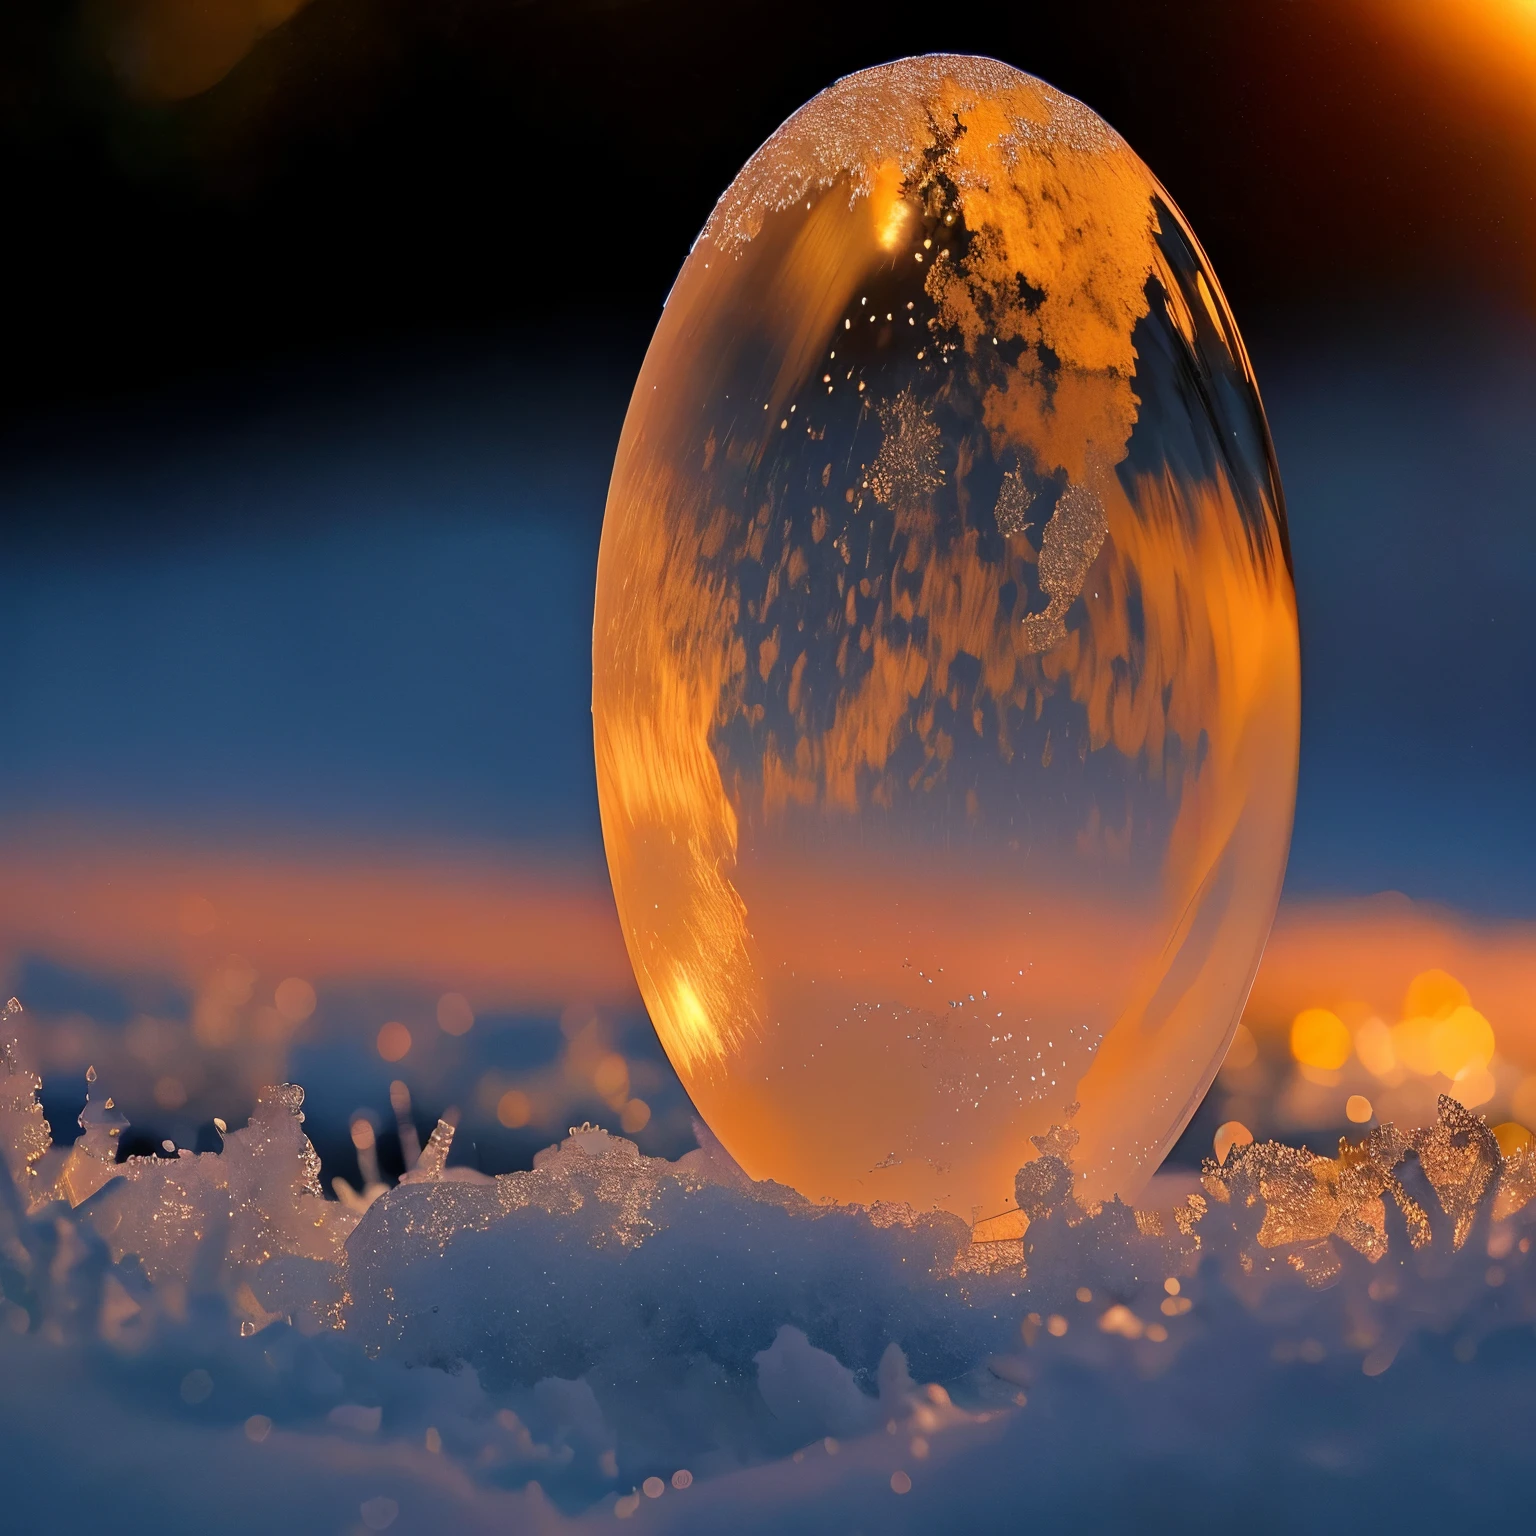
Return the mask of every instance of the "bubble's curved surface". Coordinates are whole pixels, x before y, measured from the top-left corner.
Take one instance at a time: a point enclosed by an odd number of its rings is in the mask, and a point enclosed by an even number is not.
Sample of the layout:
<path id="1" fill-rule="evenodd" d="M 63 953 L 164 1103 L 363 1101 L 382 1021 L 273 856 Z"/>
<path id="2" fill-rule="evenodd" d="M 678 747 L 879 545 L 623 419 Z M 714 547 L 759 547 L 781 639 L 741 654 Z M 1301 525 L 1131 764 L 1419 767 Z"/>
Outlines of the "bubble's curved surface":
<path id="1" fill-rule="evenodd" d="M 1243 345 L 1207 260 L 1170 199 L 1124 141 L 1084 105 L 996 61 L 936 55 L 849 76 L 802 108 L 753 156 L 716 208 L 671 292 L 631 401 L 610 490 L 597 579 L 593 706 L 601 817 L 619 913 L 642 992 L 665 1048 L 710 1126 L 749 1173 L 842 1201 L 899 1200 L 987 1217 L 1013 1204 L 1015 1170 L 1074 1105 L 1079 1197 L 1134 1196 L 1200 1100 L 1236 1023 L 1279 897 L 1294 804 L 1299 708 L 1298 642 L 1283 503 L 1263 412 Z"/>

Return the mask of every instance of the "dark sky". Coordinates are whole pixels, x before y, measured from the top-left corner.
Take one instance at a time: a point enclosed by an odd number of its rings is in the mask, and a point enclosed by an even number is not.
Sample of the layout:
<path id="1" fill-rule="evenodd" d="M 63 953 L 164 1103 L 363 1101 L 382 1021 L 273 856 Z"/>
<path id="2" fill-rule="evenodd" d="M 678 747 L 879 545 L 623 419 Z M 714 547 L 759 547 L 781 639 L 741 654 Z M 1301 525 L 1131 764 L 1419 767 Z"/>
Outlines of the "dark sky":
<path id="1" fill-rule="evenodd" d="M 901 54 L 945 50 L 993 53 L 1085 99 L 1128 137 L 1192 218 L 1250 332 L 1390 303 L 1406 289 L 1448 302 L 1530 303 L 1536 179 L 1531 113 L 1452 68 L 1366 0 L 1113 0 L 908 7 L 795 0 L 703 4 L 693 0 L 314 0 L 265 38 L 216 86 L 185 101 L 155 100 L 142 59 L 189 46 L 176 18 L 221 11 L 189 0 L 118 0 L 94 4 L 10 0 L 0 20 L 0 139 L 7 209 L 8 352 L 1 403 L 11 426 L 52 406 L 367 349 L 612 345 L 626 357 L 642 345 L 682 257 L 712 203 L 750 152 L 797 105 L 842 73 Z"/>
<path id="2" fill-rule="evenodd" d="M 9 301 L 0 402 L 0 599 L 8 650 L 0 676 L 0 830 L 45 818 L 125 820 L 231 837 L 284 829 L 563 844 L 598 859 L 588 714 L 591 577 L 608 470 L 628 388 L 675 271 L 716 196 L 776 124 L 838 74 L 907 52 L 950 49 L 993 53 L 1080 96 L 1124 132 L 1181 204 L 1211 255 L 1254 354 L 1287 487 L 1303 634 L 1304 734 L 1292 891 L 1397 889 L 1483 911 L 1536 912 L 1528 765 L 1536 750 L 1536 647 L 1526 617 L 1536 566 L 1536 108 L 1525 76 L 1399 24 L 1388 0 L 1204 0 L 940 7 L 428 0 L 311 0 L 208 90 L 179 101 L 155 97 L 143 62 L 184 34 L 143 30 L 150 19 L 231 14 L 248 0 L 121 0 L 92 7 L 14 0 L 0 12 L 0 99 Z"/>
<path id="3" fill-rule="evenodd" d="M 1123 0 L 966 6 L 472 0 L 312 0 L 253 46 L 176 27 L 296 0 L 8 0 L 0 9 L 0 159 L 7 301 L 0 397 L 0 844 L 85 836 L 219 850 L 464 848 L 509 862 L 550 854 L 602 886 L 589 713 L 592 577 L 609 468 L 632 379 L 673 277 L 715 198 L 776 124 L 839 74 L 906 53 L 989 52 L 1079 96 L 1119 128 L 1179 201 L 1212 257 L 1254 355 L 1286 484 L 1304 652 L 1303 748 L 1289 896 L 1397 891 L 1478 914 L 1536 916 L 1536 806 L 1528 790 L 1536 743 L 1536 642 L 1528 617 L 1536 564 L 1536 17 L 1526 73 L 1398 24 L 1409 0 Z M 294 1063 L 338 1127 L 357 1094 L 358 1051 L 326 1038 L 332 1056 Z M 39 1008 L 91 1010 L 92 974 L 51 995 L 44 957 L 14 956 L 12 982 Z M 241 60 L 206 91 L 171 100 L 153 82 L 204 61 L 209 46 Z M 1413 0 L 1414 14 L 1493 8 L 1506 0 Z"/>

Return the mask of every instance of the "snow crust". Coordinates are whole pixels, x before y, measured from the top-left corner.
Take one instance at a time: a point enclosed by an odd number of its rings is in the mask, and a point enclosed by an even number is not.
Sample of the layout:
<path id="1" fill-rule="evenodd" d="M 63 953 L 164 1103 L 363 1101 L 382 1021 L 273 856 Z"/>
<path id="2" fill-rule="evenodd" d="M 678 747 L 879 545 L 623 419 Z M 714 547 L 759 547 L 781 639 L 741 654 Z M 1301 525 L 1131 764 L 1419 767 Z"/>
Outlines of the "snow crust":
<path id="1" fill-rule="evenodd" d="M 1528 1503 L 1528 1427 L 1536 1401 L 1536 1290 L 1531 1271 L 1536 1159 L 1528 1149 L 1506 1160 L 1480 1120 L 1446 1099 L 1438 1125 L 1414 1138 L 1385 1129 L 1334 1159 L 1264 1143 L 1207 1166 L 1200 1188 L 1164 1185 L 1148 1209 L 1082 1208 L 1071 1195 L 1071 1128 L 1054 1131 L 1019 1177 L 1024 1234 L 980 1244 L 957 1217 L 811 1204 L 779 1186 L 751 1184 L 710 1137 L 676 1164 L 642 1156 L 631 1142 L 582 1126 L 523 1172 L 491 1179 L 448 1164 L 453 1127 L 441 1122 L 405 1183 L 346 1203 L 323 1197 L 296 1087 L 272 1088 L 219 1152 L 117 1161 L 105 1085 L 96 1083 L 68 1157 L 49 1153 L 36 1078 L 10 1043 L 0 1061 L 0 1453 L 13 1514 L 34 1529 L 184 1531 L 573 1531 L 633 1520 L 644 1529 L 820 1532 L 1046 1528 L 1353 1529 L 1366 1517 L 1417 1529 L 1443 1519 L 1507 1518 Z"/>

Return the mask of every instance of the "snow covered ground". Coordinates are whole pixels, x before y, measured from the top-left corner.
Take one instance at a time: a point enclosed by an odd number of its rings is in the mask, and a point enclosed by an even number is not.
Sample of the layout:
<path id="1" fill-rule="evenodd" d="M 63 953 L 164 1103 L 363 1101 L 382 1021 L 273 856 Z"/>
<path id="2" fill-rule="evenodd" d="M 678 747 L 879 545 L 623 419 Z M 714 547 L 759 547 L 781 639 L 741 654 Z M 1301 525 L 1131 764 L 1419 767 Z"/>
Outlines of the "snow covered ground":
<path id="1" fill-rule="evenodd" d="M 976 1245 L 962 1221 L 899 1209 L 813 1206 L 786 1189 L 750 1183 L 711 1139 L 676 1162 L 642 1156 L 630 1141 L 585 1128 L 540 1155 L 533 1170 L 490 1178 L 446 1164 L 453 1129 L 442 1124 L 404 1182 L 346 1202 L 323 1198 L 296 1089 L 271 1090 L 219 1151 L 115 1161 L 121 1121 L 97 1082 L 74 1147 L 49 1156 L 35 1077 L 11 1048 L 0 1071 L 0 1445 L 9 1529 L 67 1532 L 569 1531 L 612 1526 L 690 1531 L 1125 1530 L 1346 1530 L 1389 1521 L 1406 1530 L 1514 1518 L 1529 1510 L 1536 1383 L 1536 1152 L 1504 1156 L 1481 1120 L 1445 1099 L 1437 1126 L 1409 1138 L 1384 1127 L 1334 1160 L 1261 1142 L 1188 1180 L 1156 1182 L 1144 1208 L 1081 1209 L 1070 1195 L 1071 1128 L 1058 1131 L 1020 1178 L 1024 1238 Z"/>

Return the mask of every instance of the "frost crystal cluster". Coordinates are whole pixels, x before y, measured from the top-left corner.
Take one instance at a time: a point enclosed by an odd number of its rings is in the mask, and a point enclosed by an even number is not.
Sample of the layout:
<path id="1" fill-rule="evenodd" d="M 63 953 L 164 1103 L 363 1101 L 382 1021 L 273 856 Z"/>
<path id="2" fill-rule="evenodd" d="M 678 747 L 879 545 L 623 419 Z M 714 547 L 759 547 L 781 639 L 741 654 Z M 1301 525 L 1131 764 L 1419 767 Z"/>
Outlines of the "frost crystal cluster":
<path id="1" fill-rule="evenodd" d="M 1213 1507 L 1236 1519 L 1264 1481 L 1229 1474 L 1257 1458 L 1287 1472 L 1250 1513 L 1292 1528 L 1328 1529 L 1341 1478 L 1367 1488 L 1377 1512 L 1497 1511 L 1523 1449 L 1536 1353 L 1536 1151 L 1504 1157 L 1483 1122 L 1447 1098 L 1435 1127 L 1408 1137 L 1386 1126 L 1331 1158 L 1268 1142 L 1233 1150 L 1190 1188 L 1160 1187 L 1147 1207 L 1081 1203 L 1073 1191 L 1074 1127 L 1045 1132 L 1015 1182 L 1020 1213 L 995 1241 L 948 1213 L 822 1204 L 745 1177 L 711 1138 L 674 1164 L 588 1125 L 539 1156 L 533 1170 L 491 1178 L 448 1164 L 453 1127 L 441 1121 L 407 1180 L 352 1210 L 322 1194 L 295 1087 L 271 1088 L 217 1152 L 113 1160 L 89 1104 L 73 1148 L 50 1150 L 35 1076 L 7 1040 L 0 1079 L 0 1431 L 13 1510 L 40 1529 L 94 1530 L 111 1489 L 131 1518 L 159 1531 L 576 1530 L 631 1517 L 671 1531 L 918 1530 L 950 1518 L 996 1529 L 1023 1508 L 1047 1523 L 1137 1520 L 1143 1503 L 1176 1492 L 1187 1530 Z M 1432 1433 L 1441 1462 L 1414 1455 Z"/>

